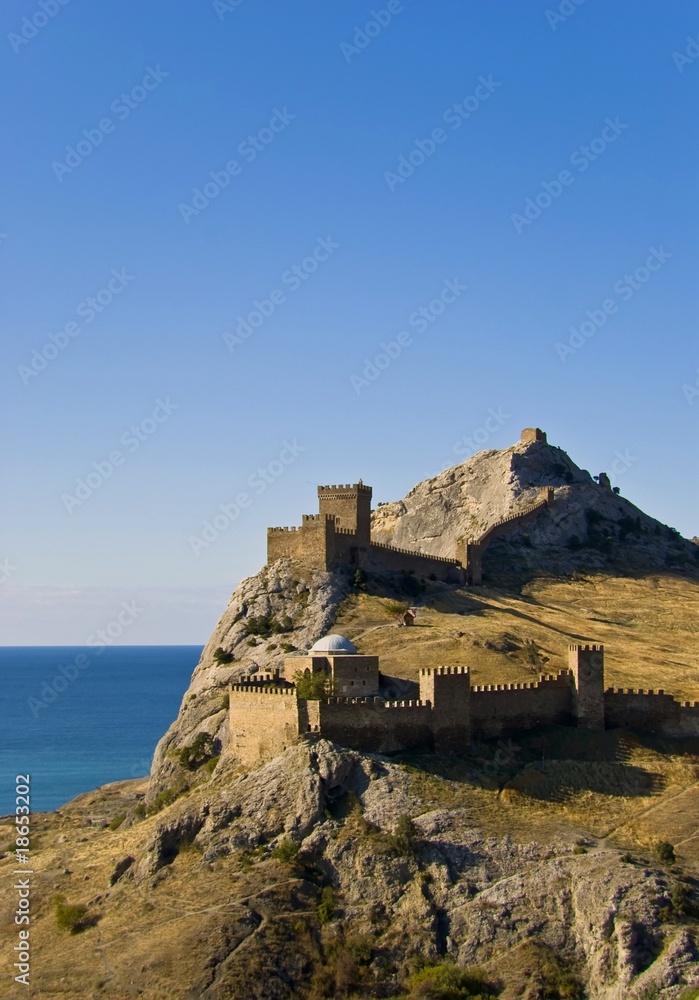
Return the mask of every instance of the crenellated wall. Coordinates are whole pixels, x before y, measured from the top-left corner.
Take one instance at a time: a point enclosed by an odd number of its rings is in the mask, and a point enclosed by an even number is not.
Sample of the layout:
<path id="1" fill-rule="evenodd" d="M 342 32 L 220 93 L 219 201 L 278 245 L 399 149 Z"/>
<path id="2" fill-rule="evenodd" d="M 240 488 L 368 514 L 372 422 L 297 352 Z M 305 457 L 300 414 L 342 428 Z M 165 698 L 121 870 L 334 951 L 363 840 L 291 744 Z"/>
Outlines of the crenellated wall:
<path id="1" fill-rule="evenodd" d="M 473 737 L 488 738 L 516 731 L 529 729 L 540 725 L 569 724 L 573 722 L 573 679 L 570 670 L 562 670 L 556 675 L 545 675 L 536 682 L 513 684 L 474 686 L 471 690 L 471 715 Z"/>
<path id="2" fill-rule="evenodd" d="M 379 697 L 363 699 L 334 698 L 320 704 L 320 731 L 324 737 L 344 745 L 358 749 L 382 753 L 388 753 L 419 747 L 432 748 L 432 707 L 419 701 L 397 702 L 385 702 Z"/>
<path id="3" fill-rule="evenodd" d="M 257 684 L 229 685 L 229 720 L 232 752 L 248 767 L 259 761 L 272 759 L 297 742 L 300 733 L 299 706 L 295 688 L 263 688 Z"/>
<path id="4" fill-rule="evenodd" d="M 699 702 L 681 702 L 662 690 L 608 689 L 604 694 L 605 719 L 607 728 L 627 728 L 656 733 L 663 736 L 677 738 L 691 736 L 699 736 Z"/>
<path id="5" fill-rule="evenodd" d="M 425 576 L 433 575 L 438 579 L 450 582 L 461 582 L 463 578 L 462 569 L 457 560 L 415 552 L 381 543 L 372 542 L 369 551 L 369 558 L 373 564 L 386 571 L 393 572 L 412 572 Z"/>

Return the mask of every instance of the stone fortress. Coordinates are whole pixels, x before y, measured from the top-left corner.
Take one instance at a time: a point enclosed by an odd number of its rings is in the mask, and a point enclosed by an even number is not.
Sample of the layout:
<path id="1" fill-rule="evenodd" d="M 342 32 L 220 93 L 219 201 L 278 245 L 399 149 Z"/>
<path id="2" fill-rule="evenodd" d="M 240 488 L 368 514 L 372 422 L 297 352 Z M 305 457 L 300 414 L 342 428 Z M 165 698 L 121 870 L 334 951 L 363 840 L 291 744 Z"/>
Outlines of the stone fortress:
<path id="1" fill-rule="evenodd" d="M 417 683 L 381 674 L 378 656 L 361 655 L 350 641 L 335 634 L 319 640 L 306 654 L 286 656 L 282 666 L 229 686 L 231 751 L 246 765 L 272 758 L 297 741 L 322 737 L 349 747 L 371 752 L 390 753 L 415 748 L 450 754 L 466 750 L 473 740 L 490 738 L 545 725 L 575 725 L 583 729 L 627 728 L 653 732 L 669 737 L 699 736 L 699 702 L 680 702 L 663 691 L 604 689 L 604 647 L 597 645 L 570 645 L 568 668 L 534 682 L 472 686 L 468 666 L 423 667 Z M 285 557 L 311 569 L 327 571 L 344 566 L 413 573 L 449 582 L 476 585 L 482 582 L 482 554 L 489 543 L 554 504 L 554 488 L 542 487 L 536 500 L 498 521 L 478 538 L 460 541 L 452 560 L 371 541 L 371 489 L 360 481 L 354 485 L 318 486 L 319 514 L 304 516 L 300 528 L 268 528 L 268 564 Z M 297 679 L 322 674 L 328 695 L 299 697 Z M 522 442 L 546 441 L 546 433 L 535 427 L 522 432 Z M 602 473 L 598 485 L 610 489 L 608 478 Z"/>
<path id="2" fill-rule="evenodd" d="M 318 641 L 306 655 L 287 656 L 279 672 L 229 686 L 231 751 L 246 765 L 273 758 L 298 741 L 320 737 L 361 751 L 389 753 L 418 748 L 447 754 L 465 751 L 474 740 L 502 736 L 545 725 L 573 725 L 585 729 L 624 728 L 655 732 L 668 738 L 699 736 L 699 702 L 680 702 L 663 691 L 604 689 L 604 648 L 599 645 L 570 645 L 568 668 L 534 682 L 493 685 L 471 685 L 468 666 L 444 666 L 420 669 L 419 683 L 381 675 L 378 657 L 359 654 L 355 646 L 342 636 L 330 635 Z M 294 681 L 301 675 L 322 673 L 327 679 L 330 697 L 307 700 L 298 696 Z M 410 696 L 397 701 L 390 698 L 395 684 Z"/>
<path id="3" fill-rule="evenodd" d="M 494 524 L 481 537 L 461 540 L 452 559 L 412 551 L 373 541 L 371 537 L 371 509 L 372 489 L 360 480 L 357 484 L 318 486 L 319 514 L 303 515 L 301 527 L 272 527 L 267 532 L 267 562 L 271 563 L 279 559 L 288 558 L 311 569 L 330 570 L 343 565 L 381 569 L 392 572 L 406 571 L 450 582 L 477 585 L 482 582 L 482 556 L 485 549 L 494 539 L 520 526 L 554 502 L 554 488 L 541 487 L 538 499 Z M 529 428 L 522 432 L 521 441 L 546 441 L 546 433 L 537 428 Z"/>

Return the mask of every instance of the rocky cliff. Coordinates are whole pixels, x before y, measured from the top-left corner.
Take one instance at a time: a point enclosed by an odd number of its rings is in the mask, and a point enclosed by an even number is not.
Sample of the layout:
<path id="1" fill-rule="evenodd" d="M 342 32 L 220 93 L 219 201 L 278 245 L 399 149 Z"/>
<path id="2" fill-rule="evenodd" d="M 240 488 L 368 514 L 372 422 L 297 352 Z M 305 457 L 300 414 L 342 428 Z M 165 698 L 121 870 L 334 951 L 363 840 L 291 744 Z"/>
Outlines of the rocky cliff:
<path id="1" fill-rule="evenodd" d="M 564 451 L 543 441 L 521 442 L 500 451 L 482 451 L 464 463 L 416 485 L 402 501 L 382 505 L 373 516 L 372 537 L 379 541 L 444 557 L 454 556 L 458 539 L 478 539 L 496 522 L 536 501 L 540 486 L 555 487 L 553 505 L 505 537 L 495 540 L 484 555 L 484 573 L 492 583 L 543 572 L 565 575 L 575 571 L 613 570 L 634 573 L 677 568 L 684 569 L 699 566 L 692 544 L 669 527 L 648 516 L 623 497 L 597 483 L 587 471 L 580 469 Z"/>

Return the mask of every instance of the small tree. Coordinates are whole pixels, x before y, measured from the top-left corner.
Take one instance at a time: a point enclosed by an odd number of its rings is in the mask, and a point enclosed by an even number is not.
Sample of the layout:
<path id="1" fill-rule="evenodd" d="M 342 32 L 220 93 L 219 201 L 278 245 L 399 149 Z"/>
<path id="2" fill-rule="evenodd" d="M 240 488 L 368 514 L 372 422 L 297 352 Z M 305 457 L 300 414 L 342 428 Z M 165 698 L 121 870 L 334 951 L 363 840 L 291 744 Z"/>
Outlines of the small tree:
<path id="1" fill-rule="evenodd" d="M 335 892 L 331 886 L 327 886 L 322 889 L 320 902 L 317 908 L 317 912 L 319 921 L 322 925 L 331 921 L 335 913 L 336 903 Z"/>
<path id="2" fill-rule="evenodd" d="M 670 842 L 664 841 L 658 841 L 654 848 L 659 861 L 666 864 L 674 864 L 676 858 L 674 848 Z"/>
<path id="3" fill-rule="evenodd" d="M 365 591 L 367 582 L 367 574 L 361 567 L 356 569 L 353 579 L 353 585 L 356 590 L 361 591 Z"/>
<path id="4" fill-rule="evenodd" d="M 181 766 L 189 770 L 195 770 L 217 755 L 220 751 L 220 742 L 206 732 L 202 732 L 197 735 L 191 745 L 183 747 L 180 751 L 178 760 Z"/>
<path id="5" fill-rule="evenodd" d="M 321 701 L 326 702 L 331 692 L 331 679 L 325 672 L 318 672 L 302 671 L 298 670 L 294 677 L 298 698 L 310 701 Z"/>
<path id="6" fill-rule="evenodd" d="M 401 816 L 392 835 L 390 837 L 391 845 L 396 852 L 403 856 L 408 856 L 414 853 L 418 837 L 418 831 L 409 815 L 406 814 Z"/>
<path id="7" fill-rule="evenodd" d="M 231 652 L 225 651 L 222 647 L 218 647 L 214 652 L 213 657 L 216 663 L 220 665 L 229 663 L 234 661 L 234 656 Z"/>

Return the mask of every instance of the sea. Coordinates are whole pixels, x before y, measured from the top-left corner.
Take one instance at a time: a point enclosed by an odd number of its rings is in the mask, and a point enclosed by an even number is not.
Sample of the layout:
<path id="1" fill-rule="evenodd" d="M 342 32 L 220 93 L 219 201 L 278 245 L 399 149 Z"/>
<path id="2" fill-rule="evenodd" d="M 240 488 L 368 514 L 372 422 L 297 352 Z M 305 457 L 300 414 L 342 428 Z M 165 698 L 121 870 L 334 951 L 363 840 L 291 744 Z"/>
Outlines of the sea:
<path id="1" fill-rule="evenodd" d="M 115 646 L 111 647 L 0 647 L 0 817 L 14 811 L 16 775 L 30 775 L 31 811 L 36 812 L 56 809 L 78 794 L 112 781 L 145 776 L 149 771 L 155 745 L 175 718 L 203 646 Z"/>

